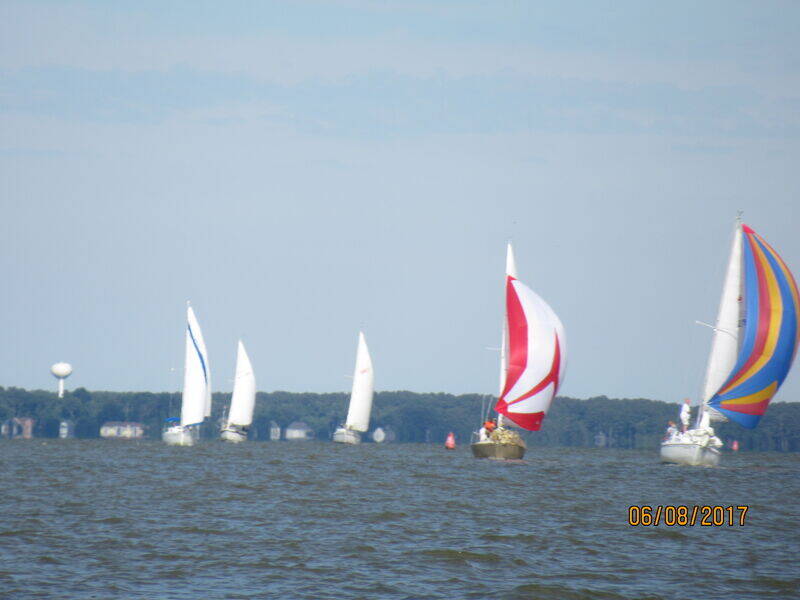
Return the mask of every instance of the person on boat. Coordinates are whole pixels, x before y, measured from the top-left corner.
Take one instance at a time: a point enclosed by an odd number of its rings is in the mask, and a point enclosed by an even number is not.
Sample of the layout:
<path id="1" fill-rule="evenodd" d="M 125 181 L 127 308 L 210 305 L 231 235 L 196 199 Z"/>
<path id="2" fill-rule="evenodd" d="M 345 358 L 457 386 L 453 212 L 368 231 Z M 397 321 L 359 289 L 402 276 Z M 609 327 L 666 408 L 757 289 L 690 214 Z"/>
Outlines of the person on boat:
<path id="1" fill-rule="evenodd" d="M 666 433 L 665 440 L 669 440 L 673 438 L 678 432 L 678 430 L 675 422 L 670 420 L 668 423 L 668 427 Z"/>
<path id="2" fill-rule="evenodd" d="M 497 425 L 495 420 L 487 420 L 483 425 L 486 430 L 488 435 L 492 435 L 490 434 L 496 429 Z"/>
<path id="3" fill-rule="evenodd" d="M 681 407 L 680 414 L 680 420 L 682 424 L 682 432 L 686 432 L 688 428 L 691 416 L 690 399 L 685 397 L 684 403 Z"/>
<path id="4" fill-rule="evenodd" d="M 488 434 L 485 427 L 483 425 L 479 430 L 478 432 L 479 436 L 479 442 L 483 442 L 488 441 Z"/>

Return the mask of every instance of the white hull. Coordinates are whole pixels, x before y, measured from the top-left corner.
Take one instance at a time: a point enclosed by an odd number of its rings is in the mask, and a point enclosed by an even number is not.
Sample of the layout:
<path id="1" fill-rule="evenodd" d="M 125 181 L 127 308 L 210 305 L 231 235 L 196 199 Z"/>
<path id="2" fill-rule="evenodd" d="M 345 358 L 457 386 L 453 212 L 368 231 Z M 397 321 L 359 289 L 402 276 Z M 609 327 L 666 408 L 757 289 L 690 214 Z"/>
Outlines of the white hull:
<path id="1" fill-rule="evenodd" d="M 695 466 L 718 466 L 720 459 L 720 454 L 719 450 L 715 448 L 694 443 L 670 442 L 662 443 L 660 453 L 662 462 Z"/>
<path id="2" fill-rule="evenodd" d="M 247 441 L 247 433 L 231 428 L 224 428 L 221 433 L 221 440 L 236 443 Z"/>
<path id="3" fill-rule="evenodd" d="M 162 434 L 162 439 L 167 445 L 186 446 L 193 446 L 196 441 L 197 435 L 193 429 L 189 429 L 179 426 L 167 428 Z"/>
<path id="4" fill-rule="evenodd" d="M 361 438 L 358 432 L 340 427 L 334 432 L 333 437 L 334 442 L 350 444 L 358 444 L 361 442 Z"/>

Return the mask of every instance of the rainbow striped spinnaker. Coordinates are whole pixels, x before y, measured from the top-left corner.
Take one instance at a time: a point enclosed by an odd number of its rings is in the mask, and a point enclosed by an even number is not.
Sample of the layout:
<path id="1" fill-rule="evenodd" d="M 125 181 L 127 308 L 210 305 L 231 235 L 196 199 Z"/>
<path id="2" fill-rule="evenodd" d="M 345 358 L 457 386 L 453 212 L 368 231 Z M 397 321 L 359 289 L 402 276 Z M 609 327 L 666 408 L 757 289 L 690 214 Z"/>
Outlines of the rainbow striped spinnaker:
<path id="1" fill-rule="evenodd" d="M 747 428 L 755 428 L 790 370 L 800 338 L 800 294 L 791 272 L 776 251 L 759 235 L 746 225 L 737 224 L 706 377 L 705 404 L 718 414 Z"/>

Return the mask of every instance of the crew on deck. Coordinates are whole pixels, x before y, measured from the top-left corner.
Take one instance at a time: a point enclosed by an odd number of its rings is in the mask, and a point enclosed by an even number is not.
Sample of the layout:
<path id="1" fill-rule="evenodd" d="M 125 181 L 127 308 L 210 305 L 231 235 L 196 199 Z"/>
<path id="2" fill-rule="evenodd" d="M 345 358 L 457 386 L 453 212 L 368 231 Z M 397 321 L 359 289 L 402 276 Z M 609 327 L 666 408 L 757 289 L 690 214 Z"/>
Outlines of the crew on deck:
<path id="1" fill-rule="evenodd" d="M 680 414 L 680 420 L 682 424 L 682 432 L 686 432 L 688 428 L 691 416 L 690 399 L 685 397 L 684 403 L 681 407 Z"/>

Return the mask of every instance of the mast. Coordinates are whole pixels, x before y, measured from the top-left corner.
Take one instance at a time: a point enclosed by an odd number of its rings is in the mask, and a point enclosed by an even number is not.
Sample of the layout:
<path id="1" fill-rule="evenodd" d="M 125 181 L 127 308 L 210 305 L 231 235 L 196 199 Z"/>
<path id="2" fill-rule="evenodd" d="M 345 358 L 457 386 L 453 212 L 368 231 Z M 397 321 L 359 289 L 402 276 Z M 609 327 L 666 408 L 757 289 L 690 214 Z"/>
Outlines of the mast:
<path id="1" fill-rule="evenodd" d="M 501 395 L 505 386 L 507 369 L 507 316 L 504 302 L 503 317 L 502 334 L 500 350 L 500 373 L 498 397 Z M 507 245 L 506 268 L 506 276 L 504 279 L 504 285 L 508 277 L 517 278 L 517 272 L 514 254 L 510 240 Z M 498 412 L 498 426 L 503 425 L 503 415 Z"/>
<path id="2" fill-rule="evenodd" d="M 730 374 L 737 360 L 742 323 L 743 300 L 742 235 L 741 216 L 736 217 L 733 239 L 724 282 L 707 365 L 702 393 L 702 405 L 696 422 L 700 424 L 706 411 L 715 420 L 726 420 L 722 415 L 708 407 L 707 403 L 721 387 Z"/>

